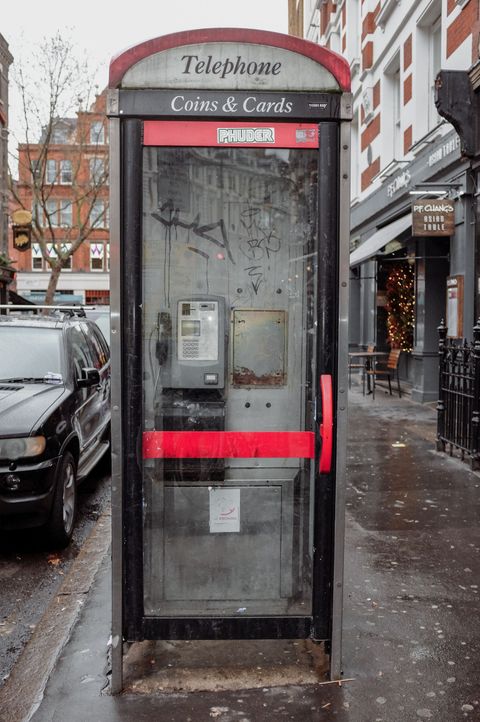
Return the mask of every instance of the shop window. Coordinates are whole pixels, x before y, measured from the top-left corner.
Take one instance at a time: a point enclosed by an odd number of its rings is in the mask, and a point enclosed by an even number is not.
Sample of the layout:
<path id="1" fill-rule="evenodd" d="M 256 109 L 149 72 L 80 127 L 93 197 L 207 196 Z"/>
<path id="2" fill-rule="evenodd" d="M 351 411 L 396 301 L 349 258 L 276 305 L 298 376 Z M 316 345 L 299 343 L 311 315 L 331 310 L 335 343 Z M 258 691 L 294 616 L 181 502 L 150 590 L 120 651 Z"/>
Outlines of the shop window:
<path id="1" fill-rule="evenodd" d="M 85 303 L 89 305 L 109 305 L 110 301 L 110 292 L 107 290 L 85 290 Z"/>

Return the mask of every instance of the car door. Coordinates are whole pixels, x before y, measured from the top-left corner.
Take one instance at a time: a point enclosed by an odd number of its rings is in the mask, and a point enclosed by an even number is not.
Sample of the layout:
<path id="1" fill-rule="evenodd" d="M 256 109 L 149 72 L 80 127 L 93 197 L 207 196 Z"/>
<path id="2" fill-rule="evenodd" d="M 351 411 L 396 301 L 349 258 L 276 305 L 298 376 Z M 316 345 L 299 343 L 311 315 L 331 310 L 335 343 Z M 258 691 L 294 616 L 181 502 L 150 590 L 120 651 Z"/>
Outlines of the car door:
<path id="1" fill-rule="evenodd" d="M 94 323 L 82 324 L 82 328 L 87 338 L 93 359 L 93 366 L 99 371 L 100 379 L 100 383 L 97 388 L 98 392 L 95 402 L 95 413 L 99 415 L 96 421 L 99 432 L 99 436 L 101 436 L 110 419 L 110 378 L 111 374 L 110 365 L 110 354 L 108 346 L 100 331 Z"/>
<path id="2" fill-rule="evenodd" d="M 95 364 L 92 349 L 88 342 L 81 323 L 77 322 L 71 325 L 69 329 L 69 344 L 73 368 L 75 392 L 74 425 L 79 437 L 81 454 L 86 453 L 94 443 L 97 435 L 97 429 L 99 416 L 98 403 L 99 390 L 98 386 L 80 387 L 79 382 L 83 375 L 82 368 L 95 368 Z"/>

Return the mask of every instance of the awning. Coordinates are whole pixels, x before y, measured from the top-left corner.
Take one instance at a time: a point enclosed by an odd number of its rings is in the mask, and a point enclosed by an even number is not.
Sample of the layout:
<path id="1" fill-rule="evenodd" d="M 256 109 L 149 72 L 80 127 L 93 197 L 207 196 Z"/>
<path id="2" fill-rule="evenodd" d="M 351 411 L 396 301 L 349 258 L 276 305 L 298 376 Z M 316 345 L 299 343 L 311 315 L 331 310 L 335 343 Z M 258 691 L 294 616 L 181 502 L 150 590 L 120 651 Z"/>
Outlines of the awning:
<path id="1" fill-rule="evenodd" d="M 404 231 L 412 225 L 412 215 L 409 213 L 388 224 L 377 231 L 369 238 L 350 254 L 350 266 L 356 265 L 368 259 L 374 255 L 388 243 L 395 239 Z"/>

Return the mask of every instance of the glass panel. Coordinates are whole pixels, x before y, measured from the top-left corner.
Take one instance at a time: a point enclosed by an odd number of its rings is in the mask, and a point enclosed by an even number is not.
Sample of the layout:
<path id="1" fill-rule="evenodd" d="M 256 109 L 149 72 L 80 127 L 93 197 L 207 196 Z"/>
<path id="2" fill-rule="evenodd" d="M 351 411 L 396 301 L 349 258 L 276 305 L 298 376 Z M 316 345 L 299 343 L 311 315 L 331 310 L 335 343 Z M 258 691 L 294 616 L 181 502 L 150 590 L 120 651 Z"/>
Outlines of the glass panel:
<path id="1" fill-rule="evenodd" d="M 152 458 L 144 460 L 144 546 L 145 614 L 158 616 L 211 616 L 306 615 L 311 614 L 313 461 L 306 452 L 300 452 L 292 434 L 313 432 L 314 359 L 316 264 L 315 212 L 317 151 L 310 149 L 243 148 L 156 148 L 144 148 L 143 254 L 144 429 L 153 441 Z M 177 432 L 216 432 L 203 442 L 201 433 L 185 437 Z"/>
<path id="2" fill-rule="evenodd" d="M 40 378 L 49 373 L 62 374 L 61 351 L 61 331 L 53 328 L 29 328 L 11 327 L 7 324 L 1 324 L 0 329 L 0 345 L 2 349 L 0 356 L 0 379 L 19 378 Z M 35 353 L 31 354 L 34 347 Z"/>

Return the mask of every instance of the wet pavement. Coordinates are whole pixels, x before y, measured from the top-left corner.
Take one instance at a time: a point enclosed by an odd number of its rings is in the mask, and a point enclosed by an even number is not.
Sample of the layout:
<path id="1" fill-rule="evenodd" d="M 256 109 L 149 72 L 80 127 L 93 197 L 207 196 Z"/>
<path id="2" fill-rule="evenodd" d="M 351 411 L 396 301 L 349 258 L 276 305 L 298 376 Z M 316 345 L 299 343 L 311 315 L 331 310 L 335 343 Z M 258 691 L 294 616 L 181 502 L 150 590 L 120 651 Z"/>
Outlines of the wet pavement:
<path id="1" fill-rule="evenodd" d="M 351 394 L 349 431 L 344 646 L 343 684 L 288 684 L 281 686 L 216 691 L 128 694 L 112 697 L 107 694 L 107 649 L 109 634 L 109 565 L 106 557 L 73 634 L 61 656 L 33 720 L 37 722 L 64 720 L 71 722 L 122 720 L 154 720 L 178 722 L 270 722 L 279 720 L 339 720 L 343 722 L 404 722 L 430 719 L 445 722 L 480 719 L 480 621 L 478 616 L 480 575 L 480 476 L 460 461 L 434 452 L 435 412 L 431 406 L 422 406 L 378 392 L 375 401 L 354 390 Z"/>

